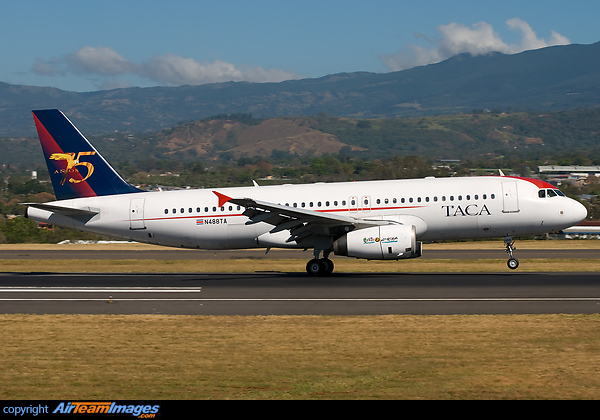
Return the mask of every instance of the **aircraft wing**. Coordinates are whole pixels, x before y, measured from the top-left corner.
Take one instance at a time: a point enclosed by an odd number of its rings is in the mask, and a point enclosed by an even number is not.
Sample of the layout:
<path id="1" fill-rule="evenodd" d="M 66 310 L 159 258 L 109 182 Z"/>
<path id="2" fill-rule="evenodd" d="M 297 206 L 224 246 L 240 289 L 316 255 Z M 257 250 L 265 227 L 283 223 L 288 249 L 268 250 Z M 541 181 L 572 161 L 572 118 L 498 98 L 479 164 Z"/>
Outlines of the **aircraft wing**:
<path id="1" fill-rule="evenodd" d="M 289 230 L 291 235 L 287 242 L 295 241 L 299 242 L 310 235 L 321 235 L 334 237 L 358 228 L 389 224 L 389 221 L 364 219 L 294 207 L 247 198 L 232 198 L 220 193 L 213 191 L 219 198 L 219 207 L 229 202 L 246 208 L 243 214 L 251 219 L 246 224 L 264 222 L 275 226 L 269 233 L 277 233 L 284 230 Z"/>
<path id="2" fill-rule="evenodd" d="M 66 207 L 49 204 L 43 203 L 20 203 L 27 206 L 61 214 L 67 216 L 93 216 L 99 213 L 99 210 L 75 208 Z"/>

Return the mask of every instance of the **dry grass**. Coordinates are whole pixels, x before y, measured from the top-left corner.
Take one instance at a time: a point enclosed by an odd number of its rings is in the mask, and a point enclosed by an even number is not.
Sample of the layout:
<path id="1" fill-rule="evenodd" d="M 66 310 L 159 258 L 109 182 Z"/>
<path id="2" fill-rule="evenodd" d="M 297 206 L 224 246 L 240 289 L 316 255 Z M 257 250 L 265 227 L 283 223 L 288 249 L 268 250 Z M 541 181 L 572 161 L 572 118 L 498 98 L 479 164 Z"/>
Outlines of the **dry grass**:
<path id="1" fill-rule="evenodd" d="M 84 245 L 68 244 L 30 244 L 0 245 L 0 271 L 5 272 L 152 272 L 197 272 L 212 273 L 231 272 L 235 273 L 268 271 L 285 272 L 304 272 L 307 256 L 300 259 L 252 258 L 231 258 L 230 253 L 226 257 L 226 265 L 218 255 L 215 259 L 136 260 L 128 259 L 107 261 L 88 259 L 59 260 L 1 259 L 1 250 L 22 250 L 26 251 L 45 250 L 119 250 L 136 251 L 165 249 L 164 247 L 135 243 L 123 243 L 119 244 L 89 244 Z M 425 245 L 426 250 L 442 250 L 497 249 L 500 259 L 417 259 L 401 261 L 375 261 L 357 260 L 350 258 L 335 258 L 335 273 L 355 272 L 506 272 L 506 259 L 501 257 L 503 253 L 503 243 L 498 241 L 480 241 L 478 242 L 462 242 Z M 539 259 L 520 259 L 521 264 L 518 271 L 538 272 L 543 271 L 555 272 L 582 271 L 600 271 L 600 259 Z M 600 240 L 582 240 L 556 241 L 519 241 L 518 250 L 535 249 L 600 249 Z M 264 254 L 264 250 L 255 250 L 256 253 Z M 173 251 L 178 248 L 168 248 Z"/>
<path id="2" fill-rule="evenodd" d="M 67 250 L 71 249 L 86 250 L 161 250 L 167 249 L 172 250 L 182 249 L 180 248 L 166 248 L 162 246 L 145 244 L 132 242 L 123 242 L 121 243 L 91 244 L 0 244 L 0 251 L 5 250 Z M 600 249 L 600 240 L 520 240 L 516 242 L 518 249 Z M 423 245 L 425 250 L 455 249 L 496 249 L 502 252 L 504 246 L 502 237 L 500 239 L 488 241 L 471 241 L 439 243 L 428 243 Z M 264 253 L 264 249 L 257 249 L 257 252 Z"/>
<path id="3" fill-rule="evenodd" d="M 227 317 L 145 315 L 117 316 L 29 315 L 0 315 L 1 337 L 0 357 L 4 365 L 0 378 L 0 399 L 409 399 L 597 399 L 600 394 L 600 315 L 428 316 L 385 316 L 329 317 L 321 316 Z"/>

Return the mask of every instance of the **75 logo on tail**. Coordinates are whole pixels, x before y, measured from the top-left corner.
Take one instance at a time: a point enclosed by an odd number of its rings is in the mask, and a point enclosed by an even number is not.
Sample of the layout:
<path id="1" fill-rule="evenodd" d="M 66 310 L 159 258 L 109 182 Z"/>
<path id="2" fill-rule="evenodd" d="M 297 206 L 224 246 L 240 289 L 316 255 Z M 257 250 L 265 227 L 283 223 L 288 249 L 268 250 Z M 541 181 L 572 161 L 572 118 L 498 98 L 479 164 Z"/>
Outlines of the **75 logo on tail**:
<path id="1" fill-rule="evenodd" d="M 79 152 L 76 156 L 76 152 L 66 153 L 53 153 L 48 159 L 60 161 L 64 159 L 67 163 L 66 169 L 57 172 L 64 174 L 60 184 L 64 185 L 68 177 L 70 183 L 79 183 L 88 179 L 92 174 L 94 170 L 94 166 L 89 162 L 80 162 L 81 156 L 88 156 L 95 155 L 97 151 L 90 151 L 86 152 Z M 70 174 L 80 174 L 76 167 L 79 166 L 83 166 L 87 168 L 87 174 L 81 179 L 75 179 L 73 176 L 69 177 Z"/>

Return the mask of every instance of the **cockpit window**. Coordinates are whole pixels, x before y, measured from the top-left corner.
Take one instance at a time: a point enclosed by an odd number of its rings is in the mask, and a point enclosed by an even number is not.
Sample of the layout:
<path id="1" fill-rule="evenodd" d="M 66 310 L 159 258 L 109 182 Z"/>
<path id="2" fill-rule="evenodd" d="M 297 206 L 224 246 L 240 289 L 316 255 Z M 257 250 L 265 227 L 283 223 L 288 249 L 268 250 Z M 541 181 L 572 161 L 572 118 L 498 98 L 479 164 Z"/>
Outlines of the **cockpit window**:
<path id="1" fill-rule="evenodd" d="M 564 193 L 557 189 L 539 189 L 538 194 L 539 198 L 554 197 L 560 196 L 565 197 Z"/>

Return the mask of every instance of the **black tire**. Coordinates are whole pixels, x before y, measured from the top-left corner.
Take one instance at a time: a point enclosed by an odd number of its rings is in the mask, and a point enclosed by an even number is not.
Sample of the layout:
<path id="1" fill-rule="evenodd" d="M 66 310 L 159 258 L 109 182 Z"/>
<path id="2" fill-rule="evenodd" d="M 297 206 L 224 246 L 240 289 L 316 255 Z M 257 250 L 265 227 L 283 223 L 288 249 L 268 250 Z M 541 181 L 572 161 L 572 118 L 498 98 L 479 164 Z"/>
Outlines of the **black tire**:
<path id="1" fill-rule="evenodd" d="M 329 275 L 333 272 L 334 268 L 334 262 L 329 259 L 322 259 L 321 261 L 324 267 L 323 275 Z"/>
<path id="2" fill-rule="evenodd" d="M 317 276 L 321 275 L 324 271 L 324 266 L 319 259 L 312 259 L 307 263 L 306 268 L 307 273 L 312 276 Z"/>
<path id="3" fill-rule="evenodd" d="M 517 269 L 519 265 L 519 261 L 518 260 L 514 258 L 510 258 L 507 262 L 507 264 L 508 268 L 513 269 L 511 270 Z"/>

